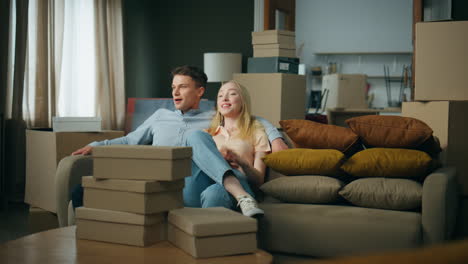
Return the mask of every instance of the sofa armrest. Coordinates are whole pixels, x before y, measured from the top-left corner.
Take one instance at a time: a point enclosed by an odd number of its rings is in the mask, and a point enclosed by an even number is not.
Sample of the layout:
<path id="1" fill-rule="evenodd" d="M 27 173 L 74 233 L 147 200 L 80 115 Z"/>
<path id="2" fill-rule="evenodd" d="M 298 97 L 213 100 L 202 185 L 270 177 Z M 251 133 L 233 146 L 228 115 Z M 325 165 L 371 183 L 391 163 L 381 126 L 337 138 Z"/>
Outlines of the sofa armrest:
<path id="1" fill-rule="evenodd" d="M 60 227 L 68 226 L 68 205 L 71 198 L 71 191 L 73 187 L 81 183 L 81 176 L 88 176 L 93 174 L 93 161 L 91 156 L 75 155 L 77 156 L 68 156 L 62 159 L 57 167 L 55 184 L 56 192 L 56 201 L 57 215 Z"/>
<path id="2" fill-rule="evenodd" d="M 452 167 L 444 167 L 437 170 L 426 177 L 423 185 L 422 208 L 422 224 L 423 240 L 425 244 L 433 244 L 442 242 L 450 238 L 455 226 L 458 203 L 458 195 L 456 179 L 456 170 Z"/>

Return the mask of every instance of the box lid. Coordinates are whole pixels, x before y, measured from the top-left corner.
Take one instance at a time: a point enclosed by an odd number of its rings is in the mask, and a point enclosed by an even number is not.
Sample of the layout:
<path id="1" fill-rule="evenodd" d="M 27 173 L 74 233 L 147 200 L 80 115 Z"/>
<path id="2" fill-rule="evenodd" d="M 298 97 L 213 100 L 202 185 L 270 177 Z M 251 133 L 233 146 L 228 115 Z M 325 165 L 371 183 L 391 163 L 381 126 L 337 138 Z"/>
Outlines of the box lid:
<path id="1" fill-rule="evenodd" d="M 258 36 L 271 35 L 282 35 L 291 36 L 295 36 L 295 32 L 294 31 L 280 30 L 265 30 L 267 31 L 252 32 L 252 37 Z"/>
<path id="2" fill-rule="evenodd" d="M 295 44 L 289 43 L 285 43 L 287 44 L 253 44 L 253 48 L 256 49 L 280 49 L 295 50 L 296 48 Z"/>
<path id="3" fill-rule="evenodd" d="M 52 118 L 53 122 L 101 122 L 103 118 L 99 117 L 54 117 Z"/>
<path id="4" fill-rule="evenodd" d="M 98 146 L 93 148 L 93 158 L 105 157 L 110 158 L 124 158 L 147 159 L 180 159 L 191 158 L 192 154 L 192 148 L 190 147 L 157 146 L 139 145 L 110 145 L 108 146 Z"/>
<path id="5" fill-rule="evenodd" d="M 231 234 L 257 232 L 257 223 L 255 219 L 243 215 L 223 207 L 199 208 L 191 208 L 187 207 L 182 209 L 170 210 L 168 218 L 169 222 L 183 231 L 193 236 L 201 237 L 206 236 L 211 236 Z"/>
<path id="6" fill-rule="evenodd" d="M 92 176 L 86 176 L 82 178 L 82 186 L 85 188 L 91 188 L 112 190 L 142 193 L 149 193 L 169 191 L 179 190 L 183 189 L 184 185 L 184 179 L 179 180 L 175 181 L 155 181 L 133 180 L 107 179 L 98 180 Z"/>
<path id="7" fill-rule="evenodd" d="M 155 214 L 140 214 L 124 212 L 108 210 L 91 208 L 83 207 L 77 207 L 76 210 L 76 218 L 81 219 L 117 223 L 121 223 L 139 225 L 152 225 L 163 222 L 166 218 L 166 212 Z"/>

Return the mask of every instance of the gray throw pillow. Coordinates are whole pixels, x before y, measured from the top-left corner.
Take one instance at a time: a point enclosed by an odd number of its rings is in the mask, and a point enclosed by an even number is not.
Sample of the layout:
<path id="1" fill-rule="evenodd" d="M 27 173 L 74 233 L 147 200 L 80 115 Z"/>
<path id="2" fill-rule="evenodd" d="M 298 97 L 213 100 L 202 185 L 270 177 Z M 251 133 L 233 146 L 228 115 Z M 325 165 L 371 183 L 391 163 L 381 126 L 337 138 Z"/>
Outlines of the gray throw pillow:
<path id="1" fill-rule="evenodd" d="M 287 176 L 274 179 L 262 185 L 260 189 L 267 194 L 284 202 L 299 203 L 331 203 L 336 201 L 339 197 L 338 192 L 344 184 L 339 180 L 331 177 L 323 176 Z"/>
<path id="2" fill-rule="evenodd" d="M 415 181 L 407 179 L 381 178 L 362 178 L 354 181 L 345 186 L 339 193 L 340 195 L 353 204 L 359 206 L 373 208 L 399 210 L 411 210 L 421 206 L 422 198 L 422 185 Z"/>

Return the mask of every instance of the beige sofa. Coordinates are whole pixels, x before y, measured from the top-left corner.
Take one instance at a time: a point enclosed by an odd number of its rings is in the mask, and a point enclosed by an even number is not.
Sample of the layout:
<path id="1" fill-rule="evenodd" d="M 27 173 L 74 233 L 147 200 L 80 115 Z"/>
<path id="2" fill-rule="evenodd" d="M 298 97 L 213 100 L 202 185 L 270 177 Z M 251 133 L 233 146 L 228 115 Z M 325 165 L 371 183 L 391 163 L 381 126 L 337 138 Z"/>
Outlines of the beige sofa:
<path id="1" fill-rule="evenodd" d="M 279 202 L 273 198 L 267 197 L 259 206 L 265 210 L 265 215 L 259 224 L 259 237 L 260 247 L 271 252 L 288 253 L 321 257 L 347 255 L 416 247 L 438 243 L 450 238 L 455 225 L 457 204 L 457 194 L 455 176 L 455 169 L 446 167 L 439 169 L 428 176 L 423 183 L 422 211 L 399 211 L 365 208 L 347 205 L 291 204 Z M 66 226 L 73 223 L 69 206 L 71 188 L 80 182 L 82 176 L 92 175 L 92 158 L 88 156 L 70 156 L 63 159 L 58 166 L 56 182 L 57 194 L 57 214 L 60 226 Z"/>
<path id="2" fill-rule="evenodd" d="M 261 221 L 259 227 L 260 246 L 271 252 L 288 253 L 321 257 L 338 256 L 359 254 L 416 247 L 440 243 L 450 238 L 455 226 L 457 207 L 457 187 L 454 168 L 443 167 L 427 176 L 423 184 L 422 210 L 418 211 L 401 211 L 367 208 L 348 205 L 299 204 L 283 203 L 268 196 L 259 206 L 265 211 L 265 215 Z"/>

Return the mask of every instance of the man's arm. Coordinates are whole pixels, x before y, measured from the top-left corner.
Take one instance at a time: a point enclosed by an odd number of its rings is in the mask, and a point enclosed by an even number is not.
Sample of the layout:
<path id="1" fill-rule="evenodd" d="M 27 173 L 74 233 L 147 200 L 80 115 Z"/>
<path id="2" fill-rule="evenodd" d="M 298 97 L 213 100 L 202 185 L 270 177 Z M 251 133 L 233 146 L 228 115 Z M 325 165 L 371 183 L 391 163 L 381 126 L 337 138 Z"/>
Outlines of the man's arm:
<path id="1" fill-rule="evenodd" d="M 288 147 L 283 140 L 283 139 L 281 134 L 276 127 L 275 127 L 268 121 L 267 120 L 257 116 L 256 118 L 264 127 L 266 133 L 271 144 L 272 152 L 275 152 L 283 150 L 288 149 Z"/>
<path id="2" fill-rule="evenodd" d="M 157 121 L 158 115 L 158 110 L 153 115 L 148 118 L 145 122 L 138 127 L 135 131 L 131 132 L 125 136 L 109 140 L 97 141 L 93 142 L 88 145 L 73 152 L 72 155 L 77 155 L 81 154 L 84 155 L 88 155 L 92 153 L 93 147 L 99 146 L 110 145 L 122 144 L 131 145 L 144 145 L 148 144 L 152 142 L 152 125 Z"/>
<path id="3" fill-rule="evenodd" d="M 278 138 L 271 142 L 271 143 L 272 152 L 275 152 L 288 149 L 289 148 L 286 144 L 282 138 Z"/>

